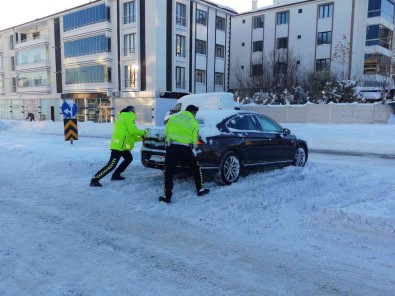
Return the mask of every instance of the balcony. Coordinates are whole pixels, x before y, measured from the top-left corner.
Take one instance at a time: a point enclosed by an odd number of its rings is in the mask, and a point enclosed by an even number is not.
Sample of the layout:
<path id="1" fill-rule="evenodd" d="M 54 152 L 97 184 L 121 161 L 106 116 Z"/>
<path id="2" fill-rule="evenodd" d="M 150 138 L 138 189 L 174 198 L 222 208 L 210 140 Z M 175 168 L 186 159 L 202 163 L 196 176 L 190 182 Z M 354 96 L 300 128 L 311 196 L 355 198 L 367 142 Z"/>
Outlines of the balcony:
<path id="1" fill-rule="evenodd" d="M 39 36 L 35 38 L 29 38 L 22 40 L 19 42 L 15 44 L 15 50 L 18 51 L 22 50 L 25 48 L 35 47 L 44 46 L 49 46 L 49 40 L 48 36 Z"/>
<path id="2" fill-rule="evenodd" d="M 88 63 L 93 61 L 107 64 L 112 62 L 113 58 L 112 52 L 108 51 L 104 51 L 100 52 L 93 52 L 89 54 L 85 54 L 83 55 L 68 57 L 64 59 L 64 65 L 68 65 L 69 66 L 74 65 L 78 65 L 82 63 Z"/>
<path id="3" fill-rule="evenodd" d="M 17 90 L 18 94 L 27 93 L 37 93 L 46 94 L 51 93 L 52 89 L 53 88 L 49 85 L 43 85 L 37 84 L 39 85 L 32 85 L 22 86 L 18 86 Z"/>
<path id="4" fill-rule="evenodd" d="M 100 21 L 102 22 L 97 22 L 83 26 L 74 28 L 74 29 L 66 31 L 63 34 L 63 39 L 65 42 L 69 38 L 73 38 L 76 36 L 81 35 L 85 35 L 89 32 L 93 32 L 93 31 L 98 34 L 101 33 L 108 33 L 110 36 L 112 31 L 112 26 L 111 22 L 107 21 Z"/>
<path id="5" fill-rule="evenodd" d="M 27 70 L 38 69 L 46 69 L 46 70 L 50 69 L 50 61 L 46 59 L 41 59 L 43 60 L 38 60 L 26 63 L 16 65 L 16 72 L 22 72 Z"/>
<path id="6" fill-rule="evenodd" d="M 66 82 L 64 86 L 64 92 L 68 93 L 89 92 L 102 92 L 106 93 L 113 90 L 113 86 L 112 82 L 104 81 L 93 81 L 91 82 Z"/>

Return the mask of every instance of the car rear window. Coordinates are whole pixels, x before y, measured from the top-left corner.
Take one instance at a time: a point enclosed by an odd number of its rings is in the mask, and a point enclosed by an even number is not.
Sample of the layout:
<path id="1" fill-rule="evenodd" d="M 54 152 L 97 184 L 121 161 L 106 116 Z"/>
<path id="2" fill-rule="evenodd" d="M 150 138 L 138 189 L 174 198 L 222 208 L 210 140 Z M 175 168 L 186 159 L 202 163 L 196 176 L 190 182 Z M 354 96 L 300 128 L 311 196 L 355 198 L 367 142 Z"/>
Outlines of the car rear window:
<path id="1" fill-rule="evenodd" d="M 248 130 L 253 131 L 259 130 L 258 126 L 256 124 L 253 120 L 251 116 L 245 115 L 241 115 L 243 116 L 237 116 L 229 120 L 226 125 L 228 129 L 238 130 L 242 130 L 244 131 Z"/>

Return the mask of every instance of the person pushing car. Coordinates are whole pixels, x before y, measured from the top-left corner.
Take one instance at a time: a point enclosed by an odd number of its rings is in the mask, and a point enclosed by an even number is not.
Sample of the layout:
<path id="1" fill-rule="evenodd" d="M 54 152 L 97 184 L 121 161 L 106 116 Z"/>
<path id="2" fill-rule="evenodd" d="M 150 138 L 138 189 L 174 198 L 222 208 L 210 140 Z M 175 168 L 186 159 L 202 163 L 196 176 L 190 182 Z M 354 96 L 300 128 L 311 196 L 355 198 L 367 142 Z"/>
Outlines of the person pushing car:
<path id="1" fill-rule="evenodd" d="M 111 154 L 109 161 L 106 165 L 97 172 L 91 180 L 90 185 L 92 187 L 102 187 L 99 181 L 113 170 L 115 169 L 121 157 L 124 159 L 117 169 L 113 172 L 111 179 L 112 181 L 123 180 L 126 178 L 120 175 L 123 173 L 133 160 L 130 150 L 134 149 L 134 143 L 141 140 L 141 139 L 146 133 L 146 131 L 138 129 L 135 124 L 136 115 L 135 114 L 135 110 L 133 106 L 129 106 L 120 111 L 117 119 L 114 124 L 114 130 L 110 144 Z"/>
<path id="2" fill-rule="evenodd" d="M 159 201 L 167 203 L 171 202 L 173 186 L 173 176 L 177 165 L 180 161 L 186 164 L 191 168 L 194 178 L 197 195 L 201 196 L 209 193 L 209 189 L 204 188 L 200 165 L 194 152 L 194 147 L 196 147 L 198 139 L 198 133 L 199 125 L 195 118 L 196 113 L 200 109 L 195 105 L 188 105 L 185 110 L 179 114 L 173 115 L 166 124 L 166 131 L 165 129 L 167 147 L 166 148 L 164 173 L 165 177 L 164 188 L 164 196 L 159 197 Z"/>

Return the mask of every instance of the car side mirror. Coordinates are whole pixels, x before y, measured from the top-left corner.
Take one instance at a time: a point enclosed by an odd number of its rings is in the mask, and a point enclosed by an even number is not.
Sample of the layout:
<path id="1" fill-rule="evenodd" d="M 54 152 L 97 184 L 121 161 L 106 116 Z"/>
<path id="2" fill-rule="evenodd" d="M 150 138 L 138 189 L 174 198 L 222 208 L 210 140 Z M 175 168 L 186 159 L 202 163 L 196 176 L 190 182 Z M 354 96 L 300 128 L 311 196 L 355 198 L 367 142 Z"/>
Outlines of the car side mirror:
<path id="1" fill-rule="evenodd" d="M 174 114 L 174 110 L 172 109 L 170 109 L 169 114 Z"/>
<path id="2" fill-rule="evenodd" d="M 285 135 L 289 135 L 291 132 L 288 128 L 284 128 L 282 133 Z"/>

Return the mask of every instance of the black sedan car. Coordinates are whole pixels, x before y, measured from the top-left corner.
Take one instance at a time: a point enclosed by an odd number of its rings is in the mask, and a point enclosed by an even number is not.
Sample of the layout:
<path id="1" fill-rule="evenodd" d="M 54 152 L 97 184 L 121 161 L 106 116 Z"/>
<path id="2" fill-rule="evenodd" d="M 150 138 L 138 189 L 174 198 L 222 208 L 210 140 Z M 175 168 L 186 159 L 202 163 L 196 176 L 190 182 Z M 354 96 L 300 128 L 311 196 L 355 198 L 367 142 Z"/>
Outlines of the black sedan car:
<path id="1" fill-rule="evenodd" d="M 282 127 L 275 121 L 267 116 L 253 112 L 237 110 L 212 110 L 208 111 L 199 111 L 196 116 L 200 126 L 199 131 L 199 139 L 196 151 L 203 173 L 214 173 L 216 179 L 220 184 L 229 185 L 237 181 L 240 175 L 250 169 L 267 169 L 280 168 L 288 165 L 292 165 L 301 167 L 305 165 L 308 155 L 307 143 L 291 134 L 290 130 Z M 146 167 L 164 169 L 165 143 L 165 127 L 157 127 L 149 130 L 147 135 L 143 142 L 141 150 L 141 163 Z M 179 162 L 178 169 L 189 169 Z"/>

